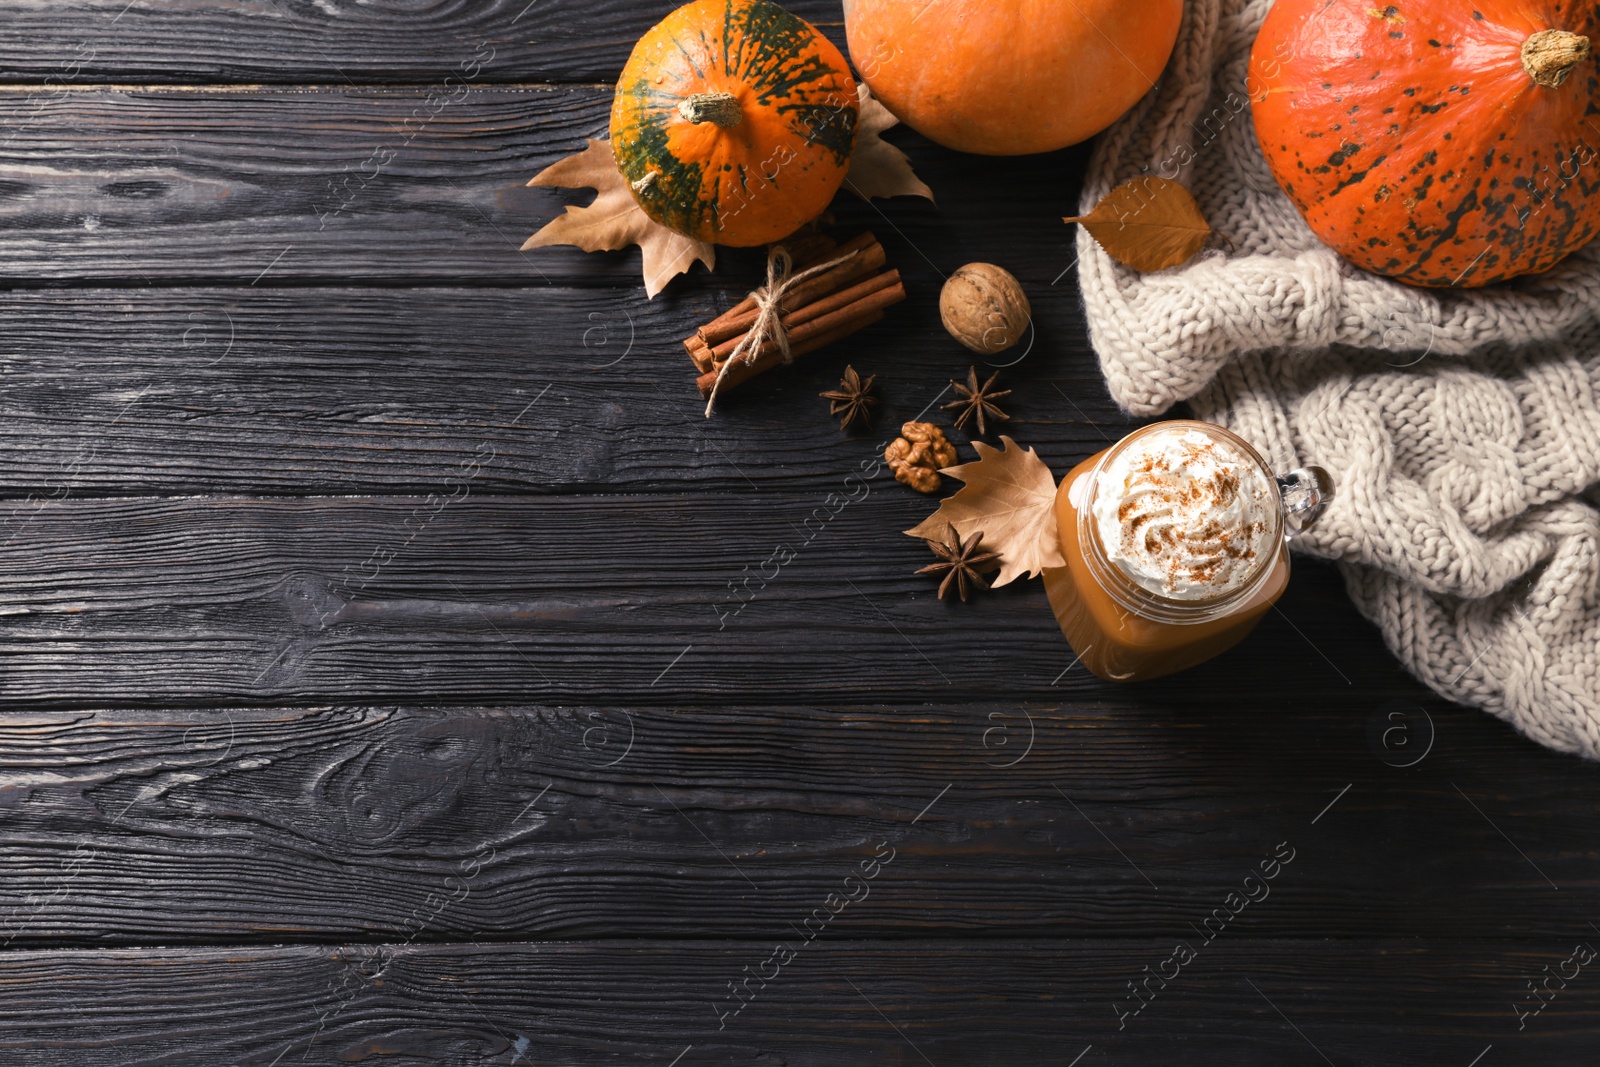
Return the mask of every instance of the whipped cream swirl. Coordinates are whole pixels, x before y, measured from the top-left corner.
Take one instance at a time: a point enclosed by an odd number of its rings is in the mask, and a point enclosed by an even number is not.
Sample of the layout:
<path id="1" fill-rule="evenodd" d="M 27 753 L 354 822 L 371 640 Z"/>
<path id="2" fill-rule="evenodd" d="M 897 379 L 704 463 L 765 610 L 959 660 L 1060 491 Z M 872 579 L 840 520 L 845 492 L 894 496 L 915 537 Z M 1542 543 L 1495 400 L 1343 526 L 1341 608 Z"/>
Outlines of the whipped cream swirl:
<path id="1" fill-rule="evenodd" d="M 1105 554 L 1131 580 L 1148 591 L 1167 598 L 1186 601 L 1206 600 L 1230 594 L 1247 584 L 1273 550 L 1273 511 L 1280 506 L 1272 482 L 1254 458 L 1230 443 L 1192 428 L 1175 427 L 1144 434 L 1117 454 L 1097 477 L 1092 514 Z"/>

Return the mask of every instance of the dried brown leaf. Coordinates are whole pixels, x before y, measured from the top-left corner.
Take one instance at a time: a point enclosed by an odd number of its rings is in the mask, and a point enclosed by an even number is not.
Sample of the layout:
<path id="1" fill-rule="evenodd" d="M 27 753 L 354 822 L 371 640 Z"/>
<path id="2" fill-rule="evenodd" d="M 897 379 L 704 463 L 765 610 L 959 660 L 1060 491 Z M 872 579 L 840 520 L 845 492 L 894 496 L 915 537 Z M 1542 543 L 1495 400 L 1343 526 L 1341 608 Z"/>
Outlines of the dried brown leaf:
<path id="1" fill-rule="evenodd" d="M 884 198 L 899 196 L 920 196 L 934 201 L 932 190 L 915 175 L 908 157 L 897 147 L 881 139 L 881 133 L 900 122 L 883 104 L 876 100 L 864 81 L 857 85 L 860 110 L 857 142 L 846 179 L 846 187 L 863 199 Z"/>
<path id="2" fill-rule="evenodd" d="M 564 212 L 523 243 L 522 250 L 567 243 L 588 251 L 615 251 L 636 243 L 641 248 L 643 273 L 648 297 L 653 298 L 671 279 L 688 270 L 696 259 L 714 269 L 715 251 L 711 244 L 686 237 L 652 220 L 639 206 L 617 166 L 609 142 L 590 139 L 587 149 L 551 165 L 527 183 L 531 186 L 594 188 L 599 195 L 586 207 L 568 206 Z"/>
<path id="3" fill-rule="evenodd" d="M 944 539 L 951 525 L 964 537 L 981 532 L 984 546 L 1000 553 L 1001 569 L 992 587 L 1003 586 L 1020 577 L 1036 575 L 1045 568 L 1066 565 L 1060 550 L 1054 507 L 1056 492 L 1056 479 L 1034 450 L 1021 448 L 1009 436 L 1001 436 L 1004 452 L 978 440 L 973 443 L 980 460 L 941 471 L 966 483 L 957 493 L 941 502 L 939 510 L 906 534 L 932 541 Z"/>
<path id="4" fill-rule="evenodd" d="M 1065 218 L 1064 222 L 1082 224 L 1111 257 L 1136 271 L 1153 272 L 1187 263 L 1204 245 L 1213 231 L 1191 193 L 1179 183 L 1157 177 L 1144 177 L 1125 182 L 1108 193 L 1087 216 Z"/>

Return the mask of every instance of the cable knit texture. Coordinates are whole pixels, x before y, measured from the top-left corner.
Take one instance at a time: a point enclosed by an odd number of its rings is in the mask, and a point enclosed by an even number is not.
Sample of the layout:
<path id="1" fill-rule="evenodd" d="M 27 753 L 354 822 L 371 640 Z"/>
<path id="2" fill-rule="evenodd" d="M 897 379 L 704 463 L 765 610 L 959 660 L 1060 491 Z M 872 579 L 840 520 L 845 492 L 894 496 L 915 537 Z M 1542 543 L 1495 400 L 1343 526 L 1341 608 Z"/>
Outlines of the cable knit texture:
<path id="1" fill-rule="evenodd" d="M 1241 432 L 1283 469 L 1315 462 L 1334 474 L 1339 495 L 1322 520 L 1295 548 L 1340 563 L 1351 596 L 1410 670 L 1443 696 L 1493 712 L 1550 747 L 1600 759 L 1600 359 L 1600 241 L 1543 275 L 1476 292 L 1412 289 L 1353 268 L 1318 242 L 1271 177 L 1251 126 L 1246 89 L 1248 53 L 1271 0 L 1189 0 L 1183 32 L 1163 83 L 1100 140 L 1083 194 L 1084 214 L 1120 181 L 1151 173 L 1189 185 L 1211 222 L 1234 246 L 1170 271 L 1141 276 L 1114 263 L 1084 231 L 1078 234 L 1080 274 L 1092 338 L 1113 397 L 1130 412 L 1153 416 L 1186 399 L 1197 415 Z"/>

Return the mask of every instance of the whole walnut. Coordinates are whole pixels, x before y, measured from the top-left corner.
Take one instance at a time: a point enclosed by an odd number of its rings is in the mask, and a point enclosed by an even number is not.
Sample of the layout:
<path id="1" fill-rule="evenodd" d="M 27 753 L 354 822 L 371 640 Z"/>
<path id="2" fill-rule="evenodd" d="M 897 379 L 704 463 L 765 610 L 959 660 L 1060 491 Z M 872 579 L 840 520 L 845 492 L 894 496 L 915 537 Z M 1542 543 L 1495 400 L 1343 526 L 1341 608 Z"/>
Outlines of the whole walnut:
<path id="1" fill-rule="evenodd" d="M 1031 321 L 1031 306 L 1020 284 L 1014 276 L 1002 268 L 987 263 L 972 263 L 959 268 L 946 282 L 939 297 L 942 322 L 949 333 L 969 349 L 982 355 L 994 355 L 1016 345 L 1025 334 Z"/>
<path id="2" fill-rule="evenodd" d="M 922 493 L 934 493 L 942 486 L 942 480 L 938 470 L 954 465 L 957 458 L 955 447 L 947 439 L 940 428 L 931 423 L 911 421 L 902 425 L 902 436 L 889 445 L 885 452 L 885 458 L 898 481 Z"/>

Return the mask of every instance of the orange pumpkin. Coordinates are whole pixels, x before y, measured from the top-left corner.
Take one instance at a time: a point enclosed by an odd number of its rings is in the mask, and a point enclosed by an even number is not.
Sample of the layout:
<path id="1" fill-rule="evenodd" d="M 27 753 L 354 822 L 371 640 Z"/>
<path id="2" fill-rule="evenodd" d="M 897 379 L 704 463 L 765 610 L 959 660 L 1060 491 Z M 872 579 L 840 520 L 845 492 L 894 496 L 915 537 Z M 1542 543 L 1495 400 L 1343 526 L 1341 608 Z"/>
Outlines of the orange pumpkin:
<path id="1" fill-rule="evenodd" d="M 936 142 L 959 151 L 990 155 L 1017 155 L 1055 150 L 1085 140 L 1109 126 L 1152 88 L 1172 53 L 1183 14 L 1181 0 L 844 0 L 848 48 L 859 73 L 894 116 Z"/>
<path id="2" fill-rule="evenodd" d="M 1600 6 L 1568 0 L 1476 0 L 1468 5 L 1429 0 L 1374 4 L 1372 0 L 1279 0 L 1269 12 L 1252 51 L 1249 86 L 1257 137 L 1276 178 L 1320 239 L 1363 268 L 1421 287 L 1473 287 L 1546 270 L 1600 232 L 1600 128 L 1591 117 L 1600 111 L 1600 73 L 1590 55 L 1590 38 L 1600 31 Z"/>
<path id="3" fill-rule="evenodd" d="M 824 212 L 843 181 L 854 149 L 859 109 L 855 82 L 840 51 L 808 23 L 768 0 L 697 0 L 675 11 L 640 39 L 618 82 L 611 117 L 612 150 L 641 207 L 653 220 L 696 239 L 733 246 L 754 246 L 782 239 Z"/>

